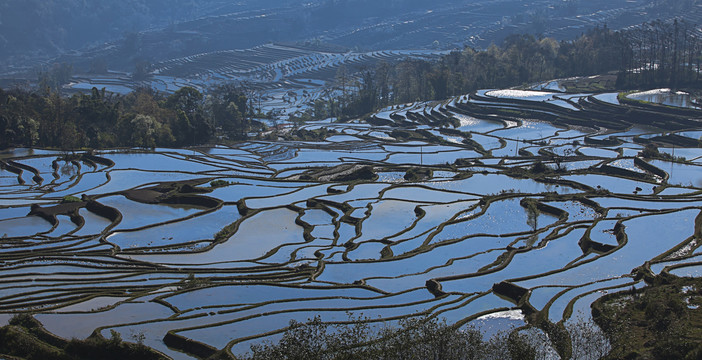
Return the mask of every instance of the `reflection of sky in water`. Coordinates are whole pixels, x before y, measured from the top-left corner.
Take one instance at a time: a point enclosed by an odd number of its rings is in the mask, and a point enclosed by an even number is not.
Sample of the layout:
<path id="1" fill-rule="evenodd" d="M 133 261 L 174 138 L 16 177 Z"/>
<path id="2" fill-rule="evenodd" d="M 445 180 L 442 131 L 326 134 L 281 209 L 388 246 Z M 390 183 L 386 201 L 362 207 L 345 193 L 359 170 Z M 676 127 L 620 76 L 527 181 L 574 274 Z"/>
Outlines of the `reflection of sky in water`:
<path id="1" fill-rule="evenodd" d="M 594 98 L 601 101 L 613 104 L 619 105 L 618 94 L 619 93 L 602 93 L 604 94 L 600 94 L 594 95 Z"/>
<path id="2" fill-rule="evenodd" d="M 539 310 L 569 285 L 574 288 L 555 299 L 548 317 L 557 322 L 574 297 L 586 295 L 574 303 L 574 311 L 587 311 L 604 286 L 625 286 L 632 278 L 622 276 L 693 234 L 698 209 L 625 220 L 629 243 L 617 252 L 564 271 L 542 275 L 584 258 L 578 243 L 585 231 L 600 214 L 576 201 L 549 198 L 548 204 L 569 212 L 566 223 L 553 226 L 558 219 L 542 213 L 534 220 L 520 203 L 525 198 L 544 200 L 543 193 L 576 194 L 581 190 L 498 174 L 501 168 L 436 166 L 433 179 L 411 184 L 403 180 L 407 168 L 418 163 L 446 165 L 459 158 L 480 159 L 481 155 L 458 144 L 462 137 L 442 134 L 426 125 L 420 127 L 454 144 L 432 144 L 422 141 L 400 143 L 384 140 L 393 129 L 358 123 L 347 124 L 323 122 L 308 123 L 306 129 L 331 128 L 340 132 L 323 142 L 276 142 L 254 141 L 210 149 L 158 149 L 164 153 L 146 154 L 105 151 L 104 156 L 117 162 L 113 169 L 74 166 L 61 160 L 54 191 L 42 195 L 56 202 L 65 194 L 101 194 L 162 181 L 200 179 L 221 178 L 234 183 L 205 194 L 228 202 L 223 208 L 202 215 L 199 209 L 137 203 L 115 194 L 98 199 L 124 212 L 117 234 L 98 236 L 111 222 L 81 208 L 87 225 L 76 234 L 90 239 L 63 238 L 67 255 L 84 249 L 112 251 L 99 241 L 104 238 L 125 250 L 138 246 L 152 247 L 151 254 L 120 254 L 110 258 L 81 254 L 81 276 L 104 276 L 91 267 L 99 261 L 141 260 L 168 266 L 137 274 L 130 268 L 109 270 L 125 278 L 102 284 L 70 283 L 71 292 L 84 287 L 90 295 L 101 294 L 101 287 L 144 285 L 160 288 L 162 294 L 174 294 L 189 271 L 199 278 L 221 278 L 222 286 L 205 287 L 166 298 L 185 311 L 168 320 L 131 327 L 116 327 L 125 336 L 139 328 L 150 334 L 145 342 L 173 355 L 161 340 L 167 330 L 230 321 L 237 322 L 180 333 L 221 347 L 237 336 L 254 335 L 284 327 L 291 318 L 302 321 L 319 314 L 325 321 L 346 320 L 345 312 L 330 307 L 363 307 L 364 316 L 405 316 L 437 306 L 433 312 L 453 323 L 479 312 L 515 306 L 491 293 L 473 298 L 475 291 L 489 291 L 494 283 L 509 279 L 532 290 L 530 301 Z M 639 146 L 629 143 L 609 148 L 584 145 L 584 132 L 557 128 L 548 123 L 526 120 L 518 127 L 505 130 L 502 121 L 488 121 L 453 113 L 460 122 L 459 130 L 468 132 L 496 158 L 482 159 L 485 165 L 497 165 L 503 156 L 514 156 L 518 146 L 535 154 L 542 146 L 523 142 L 550 137 L 545 148 L 564 156 L 578 148 L 583 154 L 608 160 L 618 156 L 614 148 L 625 147 L 625 157 L 609 164 L 641 173 L 632 160 Z M 66 336 L 87 336 L 95 327 L 139 320 L 166 319 L 174 313 L 144 297 L 101 314 L 41 315 L 48 328 Z M 280 178 L 303 172 L 295 167 L 323 167 L 360 161 L 374 165 L 382 184 L 276 181 L 272 169 L 281 169 Z M 636 216 L 648 212 L 622 208 L 673 209 L 697 206 L 700 201 L 680 202 L 621 196 L 591 199 L 610 210 L 609 216 Z M 567 179 L 630 196 L 638 185 L 648 195 L 657 184 L 601 175 L 562 175 Z M 28 206 L 0 209 L 0 222 L 13 233 L 29 234 L 52 229 L 47 221 L 27 216 Z M 488 315 L 472 322 L 488 334 L 525 325 L 520 312 L 511 310 Z M 650 162 L 671 174 L 670 184 L 702 186 L 697 166 L 654 160 Z M 15 184 L 17 176 L 2 170 L 0 178 L 2 204 L 37 190 Z M 283 283 L 312 285 L 328 289 L 245 284 L 228 281 L 237 276 L 292 279 Z M 463 294 L 437 300 L 424 288 L 428 279 L 471 274 L 462 279 L 440 280 L 444 290 Z M 18 161 L 38 169 L 47 182 L 53 181 L 51 164 L 57 154 Z M 617 240 L 610 232 L 616 221 L 604 220 L 592 229 L 592 240 L 615 245 Z M 212 242 L 215 233 L 241 218 L 236 233 L 207 250 L 201 247 Z M 35 273 L 71 272 L 60 260 L 30 268 Z M 544 98 L 550 94 L 509 91 L 495 94 L 570 105 Z M 598 133 L 594 138 L 617 136 L 649 133 L 659 135 L 659 131 L 636 128 L 620 133 Z M 603 160 L 564 161 L 567 169 L 584 169 Z M 82 300 L 74 307 L 98 306 L 122 299 L 99 297 L 94 302 Z M 62 214 L 54 236 L 77 228 Z M 532 167 L 534 157 L 513 157 L 507 166 Z M 675 155 L 690 159 L 702 157 L 700 149 L 676 149 Z M 440 109 L 435 103 L 410 105 L 417 114 Z M 0 152 L 0 158 L 32 154 L 31 149 Z M 37 237 L 28 240 L 35 249 L 56 246 Z M 359 281 L 391 293 L 387 296 L 352 284 Z M 313 280 L 297 268 L 303 263 L 318 271 Z M 236 204 L 243 197 L 252 213 L 241 216 Z M 665 190 L 664 195 L 680 195 L 693 190 L 678 187 Z M 487 194 L 510 197 L 487 203 L 478 201 Z M 123 230 L 164 221 L 173 222 L 128 232 Z M 510 257 L 509 245 L 528 247 Z M 27 270 L 12 267 L 4 272 L 20 276 Z M 679 134 L 697 139 L 702 131 L 686 131 Z M 315 226 L 306 233 L 315 238 L 306 240 L 302 223 Z M 676 271 L 694 274 L 700 267 L 688 267 Z M 200 250 L 193 254 L 173 252 L 184 248 Z M 241 303 L 262 305 L 254 309 L 243 309 Z M 604 99 L 616 99 L 616 93 L 597 95 Z M 163 85 L 171 86 L 176 79 L 162 78 Z M 479 275 L 487 265 L 497 271 Z M 52 292 L 67 284 L 57 281 Z M 465 180 L 452 178 L 467 171 Z M 508 138 L 503 148 L 498 137 Z M 246 314 L 256 317 L 238 322 Z M 60 329 L 73 321 L 76 327 Z M 67 180 L 76 173 L 76 184 Z M 174 245 L 163 251 L 154 247 Z M 509 258 L 502 268 L 495 265 Z M 360 139 L 358 133 L 375 139 Z M 489 171 L 485 176 L 471 171 Z M 21 294 L 21 286 L 10 289 Z M 209 304 L 213 309 L 196 309 Z M 28 171 L 22 177 L 32 180 Z M 287 300 L 264 304 L 268 300 Z M 322 267 L 318 259 L 327 259 Z"/>
<path id="3" fill-rule="evenodd" d="M 699 107 L 692 103 L 690 94 L 683 92 L 673 92 L 669 89 L 659 89 L 627 95 L 628 98 L 665 105 L 678 107 L 699 109 Z"/>
<path id="4" fill-rule="evenodd" d="M 675 185 L 681 185 L 702 188 L 702 166 L 676 163 L 659 160 L 651 160 L 649 163 L 667 172 L 670 176 L 668 183 Z"/>

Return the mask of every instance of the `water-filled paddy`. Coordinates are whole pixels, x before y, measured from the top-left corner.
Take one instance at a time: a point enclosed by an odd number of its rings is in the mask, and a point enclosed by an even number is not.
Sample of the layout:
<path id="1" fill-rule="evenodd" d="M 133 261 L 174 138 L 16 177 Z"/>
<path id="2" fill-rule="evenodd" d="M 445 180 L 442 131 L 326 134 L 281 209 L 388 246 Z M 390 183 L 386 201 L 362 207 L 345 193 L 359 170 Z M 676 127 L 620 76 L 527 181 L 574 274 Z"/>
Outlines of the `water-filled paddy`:
<path id="1" fill-rule="evenodd" d="M 647 91 L 635 93 L 627 95 L 628 98 L 665 105 L 686 108 L 700 108 L 694 104 L 691 100 L 690 94 L 682 91 L 671 91 L 671 89 L 656 89 Z"/>
<path id="2" fill-rule="evenodd" d="M 489 105 L 463 97 L 453 101 L 451 113 L 441 103 L 412 104 L 411 141 L 394 140 L 389 136 L 399 125 L 373 127 L 367 124 L 318 122 L 305 127 L 310 131 L 324 127 L 338 131 L 323 141 L 254 141 L 195 149 L 111 150 L 96 153 L 110 162 L 67 161 L 60 153 L 24 149 L 3 152 L 0 157 L 30 166 L 44 178 L 43 186 L 34 183 L 32 170 L 18 174 L 4 170 L 0 173 L 0 297 L 0 321 L 8 321 L 7 313 L 32 307 L 47 328 L 61 336 L 85 338 L 98 327 L 119 331 L 125 339 L 144 331 L 145 343 L 175 358 L 195 357 L 166 347 L 162 339 L 167 331 L 217 347 L 242 351 L 264 334 L 282 330 L 290 320 L 304 321 L 318 314 L 324 322 L 347 321 L 347 309 L 378 321 L 418 315 L 417 311 L 490 329 L 519 327 L 528 321 L 512 301 L 492 289 L 494 284 L 508 280 L 530 292 L 529 302 L 552 322 L 562 321 L 569 303 L 582 312 L 607 289 L 643 285 L 631 276 L 632 270 L 669 252 L 695 254 L 701 250 L 691 241 L 702 205 L 698 192 L 700 170 L 695 164 L 646 159 L 648 163 L 670 174 L 668 181 L 634 163 L 642 146 L 631 137 L 643 133 L 658 135 L 660 130 L 625 126 L 623 131 L 567 130 L 541 119 L 518 119 L 498 111 L 516 99 L 547 103 L 575 112 L 566 94 L 518 92 L 489 92 L 500 99 Z M 699 276 L 698 256 L 685 260 L 675 256 L 655 268 L 677 264 L 672 274 Z M 420 118 L 432 110 L 454 115 L 460 126 L 441 131 Z M 675 156 L 699 159 L 699 148 L 676 148 Z M 604 174 L 602 163 L 631 173 L 632 178 Z M 405 109 L 378 115 L 389 120 L 408 115 Z M 371 170 L 362 178 L 343 178 L 357 168 Z M 464 101 L 484 109 L 480 114 L 459 108 Z M 83 196 L 90 201 L 71 204 L 66 195 Z M 616 105 L 616 93 L 595 96 Z M 28 216 L 31 204 L 40 205 L 38 216 Z M 699 137 L 696 129 L 686 129 L 685 135 Z M 529 107 L 521 102 L 509 104 L 511 108 Z M 446 296 L 427 285 L 438 284 Z M 155 194 L 154 185 L 168 188 Z"/>

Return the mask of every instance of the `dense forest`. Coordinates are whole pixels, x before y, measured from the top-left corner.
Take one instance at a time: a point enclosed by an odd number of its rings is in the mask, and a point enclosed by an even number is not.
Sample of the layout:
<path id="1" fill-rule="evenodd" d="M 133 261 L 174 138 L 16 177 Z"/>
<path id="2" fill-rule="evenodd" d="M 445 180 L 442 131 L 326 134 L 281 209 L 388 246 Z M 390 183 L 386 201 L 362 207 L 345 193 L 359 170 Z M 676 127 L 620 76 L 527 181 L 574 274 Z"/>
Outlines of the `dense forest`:
<path id="1" fill-rule="evenodd" d="M 683 21 L 666 22 L 656 21 L 622 31 L 612 31 L 605 26 L 593 29 L 573 41 L 557 41 L 551 38 L 540 38 L 530 35 L 513 35 L 507 38 L 501 46 L 493 45 L 483 51 L 467 48 L 459 52 L 454 52 L 433 63 L 423 60 L 411 59 L 393 65 L 382 63 L 372 69 L 364 69 L 358 85 L 360 90 L 351 99 L 344 102 L 343 114 L 347 117 L 357 116 L 387 105 L 444 98 L 486 88 L 502 88 L 567 77 L 596 75 L 611 72 L 618 73 L 617 86 L 621 89 L 641 87 L 669 86 L 676 87 L 693 87 L 699 84 L 700 61 L 702 57 L 702 41 L 694 26 Z"/>
<path id="2" fill-rule="evenodd" d="M 205 96 L 195 89 L 188 87 L 183 88 L 168 97 L 151 89 L 140 89 L 125 96 L 112 95 L 94 88 L 90 94 L 77 94 L 71 97 L 63 97 L 54 91 L 43 94 L 16 89 L 6 92 L 0 89 L 0 149 L 12 146 L 30 146 L 53 147 L 63 149 L 88 148 L 100 148 L 120 146 L 152 147 L 159 146 L 185 146 L 206 142 L 212 137 L 217 127 L 233 138 L 242 138 L 250 126 L 248 99 L 241 90 L 231 85 L 223 85 L 213 89 Z"/>

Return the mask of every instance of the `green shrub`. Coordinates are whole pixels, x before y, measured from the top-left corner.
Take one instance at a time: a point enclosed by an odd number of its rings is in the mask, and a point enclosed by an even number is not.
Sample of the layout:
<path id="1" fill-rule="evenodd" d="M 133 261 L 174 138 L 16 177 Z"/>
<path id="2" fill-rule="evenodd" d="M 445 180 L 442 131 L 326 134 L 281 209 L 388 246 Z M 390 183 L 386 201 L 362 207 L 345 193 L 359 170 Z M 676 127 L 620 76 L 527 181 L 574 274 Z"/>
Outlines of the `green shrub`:
<path id="1" fill-rule="evenodd" d="M 536 161 L 538 162 L 534 163 L 530 170 L 531 172 L 535 174 L 539 174 L 547 172 L 551 170 L 549 167 L 542 162 L 540 161 Z"/>
<path id="2" fill-rule="evenodd" d="M 657 158 L 661 155 L 658 149 L 655 145 L 649 144 L 645 146 L 645 148 L 638 154 L 644 158 L 652 159 L 653 158 Z"/>
<path id="3" fill-rule="evenodd" d="M 404 180 L 414 182 L 429 179 L 433 177 L 433 170 L 429 168 L 422 168 L 414 167 L 407 170 L 404 176 Z"/>
<path id="4" fill-rule="evenodd" d="M 62 200 L 62 203 L 73 203 L 82 202 L 82 199 L 75 196 L 70 196 L 70 195 L 68 196 L 64 196 Z"/>
<path id="5" fill-rule="evenodd" d="M 511 334 L 501 333 L 484 342 L 481 332 L 471 327 L 457 328 L 435 318 L 420 317 L 401 319 L 396 326 L 383 326 L 379 328 L 368 323 L 368 318 L 350 318 L 349 325 L 330 325 L 323 323 L 318 316 L 306 323 L 290 322 L 290 326 L 278 343 L 265 342 L 251 347 L 252 353 L 242 359 L 260 360 L 277 359 L 383 359 L 387 360 L 412 359 L 454 359 L 467 360 L 490 359 L 524 359 L 545 358 L 547 349 L 543 345 L 548 341 L 531 333 L 524 334 L 514 332 Z"/>
<path id="6" fill-rule="evenodd" d="M 0 327 L 0 354 L 11 355 L 18 359 L 67 360 L 78 360 L 97 359 L 112 360 L 125 359 L 160 360 L 165 358 L 141 343 L 136 344 L 124 342 L 119 332 L 111 330 L 111 339 L 106 339 L 100 336 L 93 335 L 84 340 L 73 339 L 69 341 L 57 340 L 42 327 L 40 323 L 29 314 L 18 314 L 11 319 L 8 326 Z"/>
<path id="7" fill-rule="evenodd" d="M 23 327 L 27 329 L 34 329 L 39 327 L 39 322 L 31 315 L 27 313 L 20 313 L 15 315 L 10 319 L 9 324 L 11 325 Z"/>
<path id="8" fill-rule="evenodd" d="M 232 184 L 231 182 L 223 180 L 219 179 L 221 180 L 215 180 L 210 182 L 210 186 L 213 188 L 215 188 L 227 186 Z"/>

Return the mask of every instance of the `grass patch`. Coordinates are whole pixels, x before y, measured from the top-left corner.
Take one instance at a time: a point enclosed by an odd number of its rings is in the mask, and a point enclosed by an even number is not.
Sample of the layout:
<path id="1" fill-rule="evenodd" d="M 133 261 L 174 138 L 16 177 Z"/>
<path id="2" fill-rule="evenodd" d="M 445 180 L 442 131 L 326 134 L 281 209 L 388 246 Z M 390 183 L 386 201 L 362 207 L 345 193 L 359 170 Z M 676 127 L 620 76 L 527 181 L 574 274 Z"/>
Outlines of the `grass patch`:
<path id="1" fill-rule="evenodd" d="M 61 202 L 64 203 L 75 203 L 84 201 L 82 199 L 75 196 L 64 196 Z"/>
<path id="2" fill-rule="evenodd" d="M 600 325 L 610 339 L 613 349 L 606 359 L 702 359 L 702 311 L 698 310 L 702 303 L 702 278 L 679 278 L 672 276 L 660 276 L 655 279 L 654 284 L 641 290 L 631 290 L 610 295 L 597 300 L 593 305 L 594 320 Z"/>

